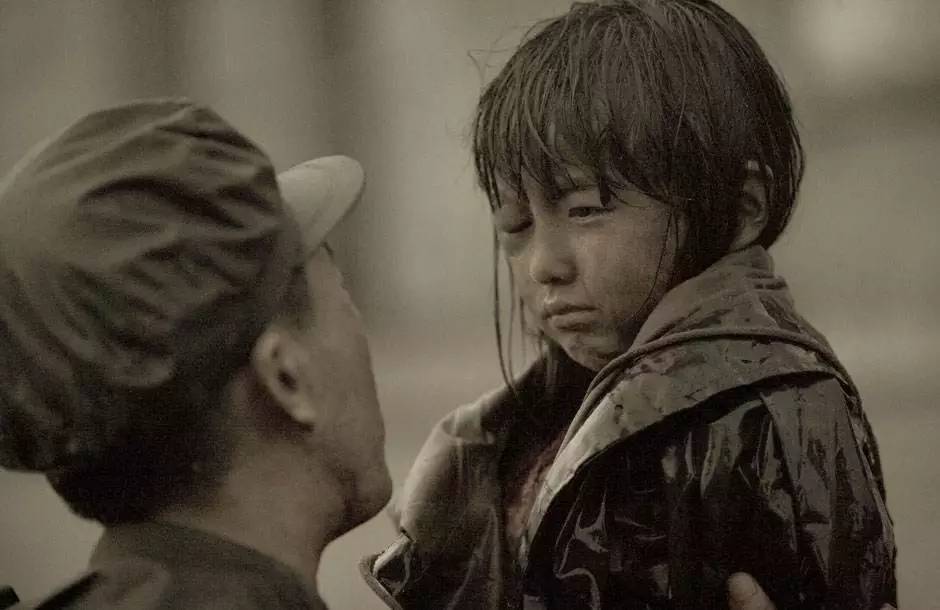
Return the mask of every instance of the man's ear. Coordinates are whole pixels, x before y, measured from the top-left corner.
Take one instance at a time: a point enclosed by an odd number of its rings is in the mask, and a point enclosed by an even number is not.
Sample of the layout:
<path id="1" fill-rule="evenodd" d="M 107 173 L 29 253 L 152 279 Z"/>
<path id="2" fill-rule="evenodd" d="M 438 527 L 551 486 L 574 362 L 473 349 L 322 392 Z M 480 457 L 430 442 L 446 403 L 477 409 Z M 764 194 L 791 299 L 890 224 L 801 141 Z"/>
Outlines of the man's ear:
<path id="1" fill-rule="evenodd" d="M 306 385 L 302 382 L 303 370 L 302 363 L 305 356 L 300 345 L 284 330 L 275 326 L 271 326 L 263 332 L 256 342 L 252 351 L 251 362 L 256 377 L 272 399 L 273 403 L 279 407 L 287 417 L 301 426 L 310 429 L 314 427 L 318 415 L 315 402 L 309 394 Z"/>
<path id="2" fill-rule="evenodd" d="M 748 162 L 746 170 L 746 176 L 739 196 L 737 230 L 731 246 L 731 251 L 737 251 L 745 248 L 756 242 L 766 226 L 768 221 L 767 183 L 765 177 L 755 162 Z"/>

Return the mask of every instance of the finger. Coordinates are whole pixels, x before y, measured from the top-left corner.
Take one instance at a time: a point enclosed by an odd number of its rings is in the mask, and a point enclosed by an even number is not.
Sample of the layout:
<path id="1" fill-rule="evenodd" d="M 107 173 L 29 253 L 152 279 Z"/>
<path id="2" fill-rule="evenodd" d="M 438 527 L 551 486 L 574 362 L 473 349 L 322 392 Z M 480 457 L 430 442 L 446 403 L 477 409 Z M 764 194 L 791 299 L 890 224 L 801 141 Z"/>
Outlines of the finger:
<path id="1" fill-rule="evenodd" d="M 776 610 L 775 606 L 766 595 L 757 582 L 749 575 L 745 573 L 735 573 L 728 579 L 729 610 Z"/>

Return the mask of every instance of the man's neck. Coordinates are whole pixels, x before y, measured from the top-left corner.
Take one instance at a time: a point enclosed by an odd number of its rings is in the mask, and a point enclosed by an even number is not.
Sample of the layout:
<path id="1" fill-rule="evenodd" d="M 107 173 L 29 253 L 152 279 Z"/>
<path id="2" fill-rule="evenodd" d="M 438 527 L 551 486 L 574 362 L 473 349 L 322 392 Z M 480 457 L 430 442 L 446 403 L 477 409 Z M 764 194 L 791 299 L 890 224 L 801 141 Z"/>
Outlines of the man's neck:
<path id="1" fill-rule="evenodd" d="M 233 471 L 210 503 L 203 506 L 181 506 L 168 509 L 159 515 L 160 520 L 205 531 L 263 553 L 292 569 L 311 591 L 316 591 L 317 573 L 322 552 L 338 531 L 343 508 L 339 495 L 322 488 L 318 493 L 303 494 L 297 485 L 276 485 L 277 477 L 267 480 L 243 476 Z"/>

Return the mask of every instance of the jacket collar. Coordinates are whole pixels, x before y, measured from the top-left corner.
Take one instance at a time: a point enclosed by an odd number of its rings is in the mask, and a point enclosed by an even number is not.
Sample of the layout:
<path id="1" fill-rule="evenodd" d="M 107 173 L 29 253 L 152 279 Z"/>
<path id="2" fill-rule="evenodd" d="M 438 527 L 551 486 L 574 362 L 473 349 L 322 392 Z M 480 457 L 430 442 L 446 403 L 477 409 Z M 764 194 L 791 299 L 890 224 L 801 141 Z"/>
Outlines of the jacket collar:
<path id="1" fill-rule="evenodd" d="M 323 604 L 317 592 L 311 587 L 306 586 L 290 568 L 277 560 L 255 550 L 205 531 L 161 521 L 148 521 L 110 526 L 105 529 L 90 558 L 89 567 L 93 570 L 104 569 L 110 565 L 142 559 L 155 562 L 171 569 L 208 571 L 217 574 L 235 575 L 241 573 L 261 574 L 271 587 L 298 601 L 298 607 L 324 608 Z"/>

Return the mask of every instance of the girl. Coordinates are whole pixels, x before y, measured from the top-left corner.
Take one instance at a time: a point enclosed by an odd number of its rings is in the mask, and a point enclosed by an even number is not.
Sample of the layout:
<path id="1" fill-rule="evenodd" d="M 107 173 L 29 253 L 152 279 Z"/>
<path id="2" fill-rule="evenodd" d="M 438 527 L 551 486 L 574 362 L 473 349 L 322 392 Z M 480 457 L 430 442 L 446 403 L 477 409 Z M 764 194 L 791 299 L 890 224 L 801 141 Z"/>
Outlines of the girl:
<path id="1" fill-rule="evenodd" d="M 856 387 L 823 337 L 800 316 L 767 251 L 788 224 L 803 172 L 802 151 L 786 91 L 755 41 L 740 23 L 709 0 L 627 0 L 578 4 L 525 41 L 482 95 L 476 116 L 473 145 L 478 178 L 491 203 L 495 230 L 526 320 L 544 345 L 543 356 L 523 376 L 449 416 L 434 430 L 411 472 L 399 503 L 401 535 L 392 547 L 366 563 L 367 576 L 382 596 L 407 608 L 708 608 L 724 606 L 725 580 L 738 569 L 752 573 L 781 608 L 873 608 L 895 600 L 895 551 L 875 440 L 864 415 Z"/>

